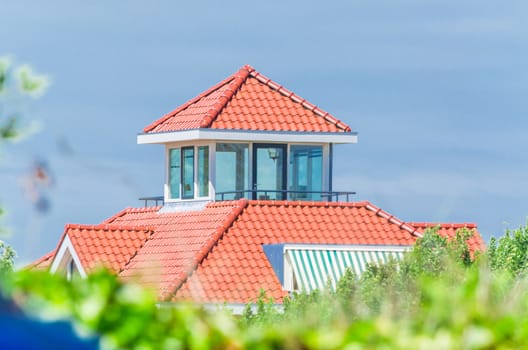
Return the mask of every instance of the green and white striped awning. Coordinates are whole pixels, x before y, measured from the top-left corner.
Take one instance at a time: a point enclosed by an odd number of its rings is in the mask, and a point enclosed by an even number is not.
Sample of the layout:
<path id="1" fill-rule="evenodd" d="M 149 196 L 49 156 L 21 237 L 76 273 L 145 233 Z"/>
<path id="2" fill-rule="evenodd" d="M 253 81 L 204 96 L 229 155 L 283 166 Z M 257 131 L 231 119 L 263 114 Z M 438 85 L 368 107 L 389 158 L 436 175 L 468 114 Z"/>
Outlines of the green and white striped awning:
<path id="1" fill-rule="evenodd" d="M 285 249 L 286 255 L 293 272 L 293 277 L 297 283 L 297 289 L 307 291 L 324 288 L 329 280 L 333 288 L 336 288 L 336 283 L 344 274 L 348 267 L 359 277 L 365 270 L 368 263 L 384 263 L 388 261 L 390 257 L 397 259 L 401 259 L 405 248 L 385 250 L 368 248 L 370 249 L 316 249 L 307 247 L 306 249 Z"/>

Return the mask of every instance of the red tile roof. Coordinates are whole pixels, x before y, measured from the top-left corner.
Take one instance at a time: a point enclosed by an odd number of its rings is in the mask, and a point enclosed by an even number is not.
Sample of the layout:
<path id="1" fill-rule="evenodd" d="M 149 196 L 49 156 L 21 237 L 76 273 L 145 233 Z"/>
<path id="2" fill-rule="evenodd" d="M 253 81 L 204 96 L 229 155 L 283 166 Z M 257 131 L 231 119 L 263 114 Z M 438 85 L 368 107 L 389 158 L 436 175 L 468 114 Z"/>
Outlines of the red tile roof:
<path id="1" fill-rule="evenodd" d="M 130 259 L 145 243 L 152 233 L 152 228 L 148 227 L 115 225 L 104 224 L 98 225 L 74 225 L 68 224 L 65 229 L 65 233 L 69 238 L 86 272 L 90 271 L 97 267 L 104 266 L 114 273 L 119 273 Z"/>
<path id="2" fill-rule="evenodd" d="M 243 303 L 255 298 L 262 287 L 270 297 L 280 301 L 285 293 L 262 248 L 263 244 L 293 243 L 326 244 L 381 245 L 412 245 L 421 234 L 421 228 L 403 222 L 367 202 L 351 203 L 325 203 L 262 201 L 250 201 L 247 207 L 237 219 L 215 248 L 214 252 L 207 256 L 181 288 L 177 292 L 173 300 L 190 299 L 205 302 L 221 302 L 226 301 Z M 455 226 L 440 230 L 440 234 L 449 233 Z M 481 242 L 480 234 L 476 233 L 477 238 L 471 238 L 476 242 Z"/>
<path id="3" fill-rule="evenodd" d="M 157 289 L 161 300 L 165 299 L 175 291 L 185 279 L 188 273 L 194 269 L 213 248 L 241 211 L 245 202 L 234 201 L 209 203 L 202 211 L 195 211 L 164 213 L 158 213 L 159 208 L 135 209 L 127 209 L 106 221 L 105 223 L 124 225 L 147 225 L 154 228 L 154 232 L 144 245 L 122 270 L 119 275 L 126 280 L 137 280 L 146 287 Z"/>
<path id="4" fill-rule="evenodd" d="M 63 236 L 68 234 L 84 268 L 90 268 L 94 261 L 103 261 L 125 280 L 136 280 L 145 286 L 158 290 L 160 300 L 183 300 L 190 299 L 203 302 L 219 302 L 244 303 L 257 297 L 261 287 L 273 298 L 280 301 L 285 294 L 279 280 L 264 253 L 262 245 L 280 243 L 374 245 L 387 245 L 408 246 L 413 244 L 426 228 L 438 225 L 429 223 L 406 223 L 367 202 L 345 203 L 270 201 L 250 201 L 243 199 L 238 201 L 210 202 L 203 210 L 180 212 L 159 212 L 160 207 L 135 209 L 131 208 L 126 209 L 96 226 L 68 225 Z M 440 224 L 439 234 L 453 237 L 457 229 L 464 227 L 476 231 L 468 243 L 473 250 L 484 248 L 484 244 L 474 224 Z M 40 266 L 51 259 L 43 256 L 34 266 Z"/>
<path id="5" fill-rule="evenodd" d="M 33 270 L 46 270 L 50 267 L 56 252 L 55 250 L 52 251 L 46 254 L 37 260 L 26 266 L 25 268 Z"/>
<path id="6" fill-rule="evenodd" d="M 145 133 L 169 132 L 202 128 L 240 130 L 281 131 L 314 132 L 351 132 L 349 127 L 331 115 L 257 72 L 247 64 L 236 73 L 144 128 Z"/>

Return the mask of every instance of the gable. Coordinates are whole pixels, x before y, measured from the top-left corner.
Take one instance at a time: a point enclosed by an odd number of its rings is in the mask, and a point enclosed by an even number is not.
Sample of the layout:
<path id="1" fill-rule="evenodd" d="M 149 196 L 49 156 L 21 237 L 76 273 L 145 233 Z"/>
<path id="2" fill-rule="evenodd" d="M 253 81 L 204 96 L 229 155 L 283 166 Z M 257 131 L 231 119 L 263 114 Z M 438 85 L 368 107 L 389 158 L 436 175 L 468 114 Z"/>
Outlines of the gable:
<path id="1" fill-rule="evenodd" d="M 149 237 L 152 231 L 149 228 L 137 226 L 131 227 L 103 224 L 104 225 L 74 225 L 70 224 L 66 226 L 54 258 L 50 268 L 51 273 L 60 270 L 64 270 L 69 262 L 73 262 L 76 268 L 83 277 L 89 272 L 98 267 L 105 267 L 114 273 L 118 273 L 130 259 L 142 246 Z"/>
<path id="2" fill-rule="evenodd" d="M 125 265 L 137 252 L 145 243 L 149 238 L 152 232 L 151 228 L 147 227 L 138 226 L 106 225 L 67 225 L 66 228 L 67 235 L 78 252 L 80 262 L 87 271 L 91 271 L 96 268 L 104 266 L 114 273 L 117 273 L 123 269 Z"/>
<path id="3" fill-rule="evenodd" d="M 65 274 L 66 278 L 70 279 L 74 271 L 78 272 L 81 277 L 86 277 L 86 271 L 82 264 L 78 254 L 71 241 L 69 236 L 66 233 L 62 238 L 61 242 L 58 247 L 54 258 L 50 266 L 50 273 L 60 273 Z"/>

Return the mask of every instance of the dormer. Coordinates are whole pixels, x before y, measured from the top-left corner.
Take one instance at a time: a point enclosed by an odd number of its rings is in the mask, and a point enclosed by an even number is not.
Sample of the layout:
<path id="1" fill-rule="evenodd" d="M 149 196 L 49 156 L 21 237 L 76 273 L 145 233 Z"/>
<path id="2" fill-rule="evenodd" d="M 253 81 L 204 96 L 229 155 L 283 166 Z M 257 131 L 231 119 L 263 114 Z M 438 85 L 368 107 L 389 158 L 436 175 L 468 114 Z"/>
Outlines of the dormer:
<path id="1" fill-rule="evenodd" d="M 144 128 L 143 133 L 138 135 L 138 144 L 164 144 L 166 156 L 166 178 L 163 195 L 165 204 L 237 199 L 242 198 L 268 200 L 287 200 L 332 201 L 338 194 L 332 192 L 332 170 L 333 144 L 357 143 L 357 134 L 342 122 L 246 65 L 237 72 L 201 94 Z"/>

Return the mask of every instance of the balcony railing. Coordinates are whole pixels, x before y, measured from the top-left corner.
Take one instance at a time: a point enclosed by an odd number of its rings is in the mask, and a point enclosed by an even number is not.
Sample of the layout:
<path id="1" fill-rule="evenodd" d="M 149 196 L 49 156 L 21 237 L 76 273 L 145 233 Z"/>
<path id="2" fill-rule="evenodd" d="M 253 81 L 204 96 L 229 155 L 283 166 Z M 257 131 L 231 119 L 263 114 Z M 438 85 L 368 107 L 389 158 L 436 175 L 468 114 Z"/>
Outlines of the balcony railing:
<path id="1" fill-rule="evenodd" d="M 217 192 L 215 199 L 220 201 L 244 198 L 264 200 L 287 200 L 310 201 L 327 201 L 331 202 L 344 201 L 349 202 L 352 196 L 356 194 L 356 192 L 337 191 L 311 191 L 289 190 L 239 190 L 237 191 L 233 191 Z"/>
<path id="2" fill-rule="evenodd" d="M 241 190 L 235 191 L 216 192 L 215 201 L 236 200 L 242 198 L 265 200 L 281 200 L 304 201 L 320 201 L 337 202 L 342 201 L 349 202 L 356 192 L 340 191 L 308 191 L 286 190 Z M 144 207 L 154 204 L 156 206 L 164 204 L 164 196 L 153 196 L 151 197 L 143 197 L 139 198 L 140 201 L 144 201 Z"/>
<path id="3" fill-rule="evenodd" d="M 160 201 L 162 206 L 164 203 L 164 197 L 162 196 L 153 196 L 151 197 L 143 197 L 139 198 L 140 201 L 144 201 L 144 206 L 145 208 L 148 207 L 148 203 L 151 202 L 155 202 L 155 206 L 158 206 L 158 204 Z"/>

